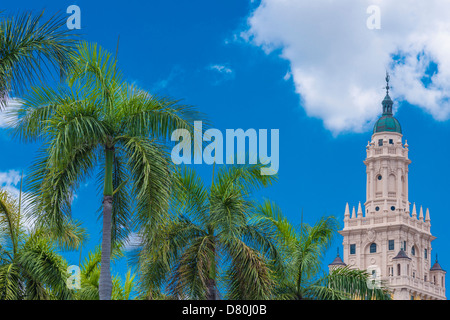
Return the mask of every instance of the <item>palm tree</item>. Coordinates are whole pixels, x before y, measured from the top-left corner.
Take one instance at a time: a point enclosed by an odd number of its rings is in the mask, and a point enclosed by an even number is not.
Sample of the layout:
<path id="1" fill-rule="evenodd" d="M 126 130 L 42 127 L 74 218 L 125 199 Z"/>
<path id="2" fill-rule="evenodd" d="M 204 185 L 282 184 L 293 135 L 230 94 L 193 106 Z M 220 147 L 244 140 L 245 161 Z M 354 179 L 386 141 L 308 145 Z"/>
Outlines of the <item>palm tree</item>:
<path id="1" fill-rule="evenodd" d="M 270 222 L 278 234 L 278 247 L 285 263 L 282 276 L 277 281 L 278 285 L 276 297 L 282 299 L 329 299 L 338 300 L 345 299 L 366 298 L 386 300 L 391 298 L 385 287 L 375 288 L 368 285 L 369 276 L 366 271 L 345 267 L 335 268 L 328 274 L 322 272 L 322 259 L 338 229 L 338 224 L 336 218 L 332 216 L 322 217 L 312 227 L 302 221 L 298 227 L 294 227 L 284 216 L 280 208 L 273 202 L 267 200 L 257 208 L 262 219 Z"/>
<path id="2" fill-rule="evenodd" d="M 226 291 L 225 297 L 231 299 L 266 299 L 270 297 L 274 286 L 272 271 L 281 263 L 271 234 L 267 232 L 266 226 L 254 217 L 255 201 L 251 197 L 255 191 L 272 183 L 277 177 L 260 175 L 260 165 L 237 166 L 221 167 L 209 190 L 205 187 L 200 177 L 192 170 L 186 167 L 176 169 L 174 175 L 174 189 L 171 207 L 172 217 L 146 233 L 141 235 L 143 242 L 139 258 L 141 291 L 152 297 L 159 297 L 164 294 L 177 299 L 204 299 L 213 300 L 219 298 L 219 287 Z"/>
<path id="3" fill-rule="evenodd" d="M 66 20 L 64 16 L 60 15 L 55 15 L 46 20 L 43 17 L 44 12 L 37 14 L 33 14 L 28 12 L 12 16 L 2 16 L 0 23 L 0 111 L 6 104 L 11 91 L 17 96 L 21 96 L 29 85 L 40 83 L 49 77 L 49 70 L 56 69 L 60 76 L 64 76 L 71 64 L 71 56 L 76 42 L 74 36 L 65 26 Z"/>
<path id="4" fill-rule="evenodd" d="M 28 189 L 34 197 L 32 202 L 41 209 L 40 219 L 47 220 L 48 225 L 60 226 L 65 216 L 69 217 L 73 193 L 81 182 L 91 177 L 96 168 L 98 173 L 98 182 L 102 185 L 103 193 L 102 203 L 103 207 L 102 254 L 100 280 L 100 299 L 110 299 L 112 287 L 110 268 L 111 245 L 125 240 L 133 226 L 144 224 L 153 224 L 167 213 L 171 182 L 168 165 L 169 161 L 164 146 L 159 140 L 169 139 L 173 130 L 180 128 L 192 130 L 193 119 L 202 117 L 190 107 L 167 98 L 159 98 L 122 81 L 122 77 L 116 66 L 116 60 L 106 51 L 94 44 L 81 43 L 74 58 L 74 67 L 66 84 L 54 89 L 45 86 L 34 88 L 30 94 L 23 99 L 23 104 L 10 109 L 16 136 L 25 141 L 43 141 L 43 146 L 29 176 Z"/>
<path id="5" fill-rule="evenodd" d="M 80 228 L 79 224 L 66 222 L 63 227 L 65 236 L 55 239 L 52 235 L 52 231 L 44 226 L 35 225 L 30 230 L 26 230 L 25 225 L 27 214 L 20 211 L 20 202 L 4 190 L 0 190 L 0 300 L 68 299 L 72 299 L 72 292 L 67 288 L 66 283 L 68 277 L 67 270 L 68 264 L 58 252 L 58 248 L 76 249 L 84 240 L 86 236 L 84 230 Z"/>

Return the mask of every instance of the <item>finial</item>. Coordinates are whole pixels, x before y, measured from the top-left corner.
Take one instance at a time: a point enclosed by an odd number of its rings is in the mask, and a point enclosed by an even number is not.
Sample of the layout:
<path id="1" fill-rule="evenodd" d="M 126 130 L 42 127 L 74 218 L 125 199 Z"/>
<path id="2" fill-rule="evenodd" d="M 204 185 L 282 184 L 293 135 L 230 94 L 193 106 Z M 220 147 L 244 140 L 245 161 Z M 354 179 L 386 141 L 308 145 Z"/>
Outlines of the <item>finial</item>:
<path id="1" fill-rule="evenodd" d="M 386 95 L 383 101 L 382 100 L 383 111 L 383 115 L 388 115 L 392 116 L 392 112 L 393 102 L 389 95 L 389 90 L 391 87 L 389 86 L 390 76 L 388 72 L 386 70 L 386 85 L 385 90 L 386 88 Z"/>
<path id="2" fill-rule="evenodd" d="M 363 214 L 361 206 L 361 202 L 359 202 L 358 206 L 357 215 L 358 217 L 362 217 Z"/>
<path id="3" fill-rule="evenodd" d="M 385 79 L 386 81 L 386 85 L 385 90 L 386 88 L 386 92 L 388 95 L 390 87 L 389 86 L 390 76 L 387 70 L 386 71 L 386 75 Z"/>
<path id="4" fill-rule="evenodd" d="M 339 247 L 337 247 L 337 257 L 339 257 Z"/>

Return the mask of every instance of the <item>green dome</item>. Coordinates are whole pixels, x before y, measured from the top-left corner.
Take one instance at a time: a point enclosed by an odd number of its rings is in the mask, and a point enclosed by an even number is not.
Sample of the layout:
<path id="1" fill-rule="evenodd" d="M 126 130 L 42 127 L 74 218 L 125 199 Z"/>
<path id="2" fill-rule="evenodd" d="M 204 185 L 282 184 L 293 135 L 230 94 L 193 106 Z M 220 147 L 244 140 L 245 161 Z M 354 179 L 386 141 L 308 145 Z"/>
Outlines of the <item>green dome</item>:
<path id="1" fill-rule="evenodd" d="M 401 127 L 399 122 L 396 118 L 391 115 L 385 115 L 378 119 L 374 126 L 373 133 L 384 132 L 393 132 L 402 133 Z"/>
<path id="2" fill-rule="evenodd" d="M 388 93 L 387 93 L 383 101 L 382 100 L 383 112 L 382 117 L 378 119 L 374 126 L 373 133 L 384 132 L 393 132 L 402 133 L 401 127 L 399 122 L 393 115 L 392 110 L 393 102 Z M 388 77 L 387 80 L 388 82 Z"/>

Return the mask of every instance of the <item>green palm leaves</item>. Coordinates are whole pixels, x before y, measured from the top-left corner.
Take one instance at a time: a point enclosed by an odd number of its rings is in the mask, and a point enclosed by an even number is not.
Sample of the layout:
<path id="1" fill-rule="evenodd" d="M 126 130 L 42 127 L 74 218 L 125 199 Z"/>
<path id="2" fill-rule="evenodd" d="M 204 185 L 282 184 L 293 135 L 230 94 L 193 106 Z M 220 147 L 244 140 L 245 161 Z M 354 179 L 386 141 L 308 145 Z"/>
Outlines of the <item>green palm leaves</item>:
<path id="1" fill-rule="evenodd" d="M 171 206 L 172 216 L 155 230 L 143 235 L 144 246 L 140 255 L 141 277 L 141 288 L 151 295 L 158 294 L 160 289 L 175 298 L 202 299 L 218 299 L 220 288 L 224 289 L 226 297 L 232 299 L 264 299 L 269 297 L 274 285 L 270 266 L 278 259 L 271 236 L 258 219 L 252 219 L 257 204 L 251 198 L 252 193 L 260 188 L 272 184 L 275 176 L 260 176 L 260 164 L 252 166 L 241 166 L 223 167 L 218 173 L 209 189 L 205 187 L 199 176 L 192 170 L 185 168 L 176 170 L 174 174 L 174 191 Z"/>
<path id="2" fill-rule="evenodd" d="M 72 292 L 66 287 L 67 273 L 67 263 L 57 251 L 62 247 L 75 249 L 86 237 L 83 229 L 77 224 L 66 222 L 63 227 L 62 237 L 58 238 L 52 237 L 49 229 L 43 226 L 35 226 L 30 230 L 26 230 L 24 223 L 26 215 L 21 215 L 19 207 L 19 201 L 3 190 L 0 190 L 0 300 L 43 299 L 72 299 Z"/>
<path id="3" fill-rule="evenodd" d="M 0 110 L 6 105 L 8 96 L 11 91 L 17 96 L 23 95 L 25 88 L 29 85 L 40 83 L 47 78 L 49 70 L 54 69 L 63 77 L 71 64 L 71 57 L 75 44 L 73 37 L 70 37 L 69 30 L 63 27 L 66 21 L 63 16 L 54 16 L 49 19 L 44 21 L 43 17 L 44 11 L 37 15 L 26 13 L 3 18 L 0 22 Z"/>
<path id="4" fill-rule="evenodd" d="M 103 185 L 103 211 L 102 270 L 100 278 L 100 295 L 102 299 L 110 299 L 112 285 L 109 267 L 112 243 L 124 241 L 134 225 L 152 224 L 162 218 L 167 213 L 171 182 L 169 171 L 169 161 L 163 142 L 174 129 L 181 128 L 192 130 L 193 119 L 202 117 L 190 107 L 181 105 L 176 101 L 165 98 L 158 98 L 124 82 L 111 55 L 96 45 L 82 43 L 78 47 L 67 83 L 56 89 L 45 87 L 34 88 L 30 94 L 23 99 L 23 104 L 8 111 L 17 119 L 14 124 L 16 136 L 25 141 L 39 140 L 43 142 L 42 150 L 34 165 L 27 185 L 40 220 L 46 220 L 49 225 L 59 227 L 66 217 L 70 217 L 73 193 L 81 182 L 97 173 L 99 183 Z"/>

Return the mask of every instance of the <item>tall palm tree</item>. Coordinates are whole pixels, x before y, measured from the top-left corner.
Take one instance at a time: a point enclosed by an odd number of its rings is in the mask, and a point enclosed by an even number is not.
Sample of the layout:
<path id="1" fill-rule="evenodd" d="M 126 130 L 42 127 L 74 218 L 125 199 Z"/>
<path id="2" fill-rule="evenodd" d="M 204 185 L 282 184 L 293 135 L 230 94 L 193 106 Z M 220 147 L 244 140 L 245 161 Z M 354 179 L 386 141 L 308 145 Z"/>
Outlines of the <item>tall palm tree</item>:
<path id="1" fill-rule="evenodd" d="M 26 214 L 20 210 L 20 202 L 4 190 L 0 190 L 0 300 L 45 299 L 72 299 L 72 292 L 66 287 L 67 275 L 67 263 L 57 251 L 62 247 L 70 249 L 75 249 L 82 243 L 86 236 L 84 230 L 77 224 L 65 222 L 63 227 L 65 236 L 57 239 L 53 237 L 50 229 L 42 225 L 35 225 L 29 230 L 25 229 Z"/>
<path id="2" fill-rule="evenodd" d="M 276 297 L 283 299 L 331 299 L 336 300 L 362 298 L 366 298 L 386 300 L 391 298 L 388 291 L 384 286 L 375 289 L 368 285 L 369 276 L 366 271 L 348 268 L 334 268 L 329 274 L 322 272 L 322 259 L 338 229 L 338 224 L 336 218 L 332 216 L 322 217 L 312 226 L 302 221 L 298 227 L 293 226 L 284 216 L 280 208 L 274 203 L 268 200 L 257 208 L 262 220 L 269 221 L 278 234 L 278 247 L 285 263 L 282 276 L 277 281 L 278 285 Z"/>
<path id="3" fill-rule="evenodd" d="M 0 111 L 6 104 L 11 90 L 15 96 L 21 96 L 28 86 L 42 82 L 50 76 L 52 69 L 57 71 L 63 77 L 71 64 L 71 55 L 76 43 L 74 35 L 65 27 L 66 17 L 57 14 L 44 21 L 44 10 L 38 14 L 27 12 L 10 16 L 0 15 Z"/>
<path id="4" fill-rule="evenodd" d="M 260 175 L 260 165 L 224 167 L 220 169 L 209 190 L 203 183 L 200 177 L 192 170 L 185 167 L 176 169 L 174 175 L 174 189 L 171 206 L 172 217 L 141 236 L 143 240 L 143 246 L 140 252 L 140 284 L 142 291 L 149 295 L 158 297 L 163 293 L 177 299 L 204 299 L 213 300 L 219 298 L 219 289 L 224 287 L 226 299 L 266 299 L 271 296 L 274 285 L 271 271 L 276 269 L 273 265 L 280 265 L 272 234 L 266 232 L 266 226 L 254 217 L 255 201 L 251 196 L 255 191 L 272 183 L 276 177 Z"/>
<path id="5" fill-rule="evenodd" d="M 167 98 L 159 98 L 124 82 L 116 66 L 116 60 L 102 48 L 94 44 L 81 43 L 74 57 L 74 66 L 66 84 L 54 89 L 46 86 L 34 88 L 30 94 L 23 98 L 23 104 L 10 109 L 16 136 L 25 141 L 42 140 L 43 146 L 29 176 L 28 189 L 34 197 L 32 201 L 43 213 L 40 218 L 48 221 L 49 225 L 60 226 L 65 216 L 70 216 L 72 194 L 81 182 L 91 177 L 95 169 L 99 174 L 98 181 L 102 187 L 102 216 L 103 220 L 102 239 L 102 254 L 100 280 L 100 299 L 110 299 L 112 287 L 110 268 L 111 245 L 124 240 L 135 225 L 153 224 L 167 213 L 171 182 L 168 156 L 161 141 L 168 140 L 173 130 L 180 128 L 192 130 L 193 120 L 202 118 L 193 108 Z"/>

